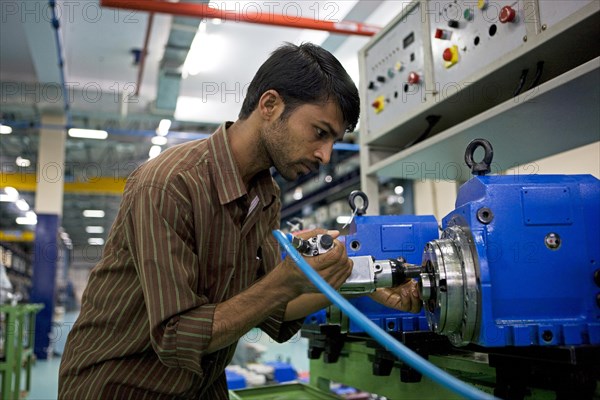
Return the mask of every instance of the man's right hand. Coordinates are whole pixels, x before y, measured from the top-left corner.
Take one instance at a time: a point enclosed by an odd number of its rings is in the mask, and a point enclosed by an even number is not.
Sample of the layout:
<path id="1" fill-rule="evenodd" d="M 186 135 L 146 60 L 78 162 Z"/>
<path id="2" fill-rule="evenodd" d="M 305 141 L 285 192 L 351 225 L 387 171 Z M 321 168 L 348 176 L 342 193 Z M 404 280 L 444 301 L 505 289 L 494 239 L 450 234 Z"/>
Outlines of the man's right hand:
<path id="1" fill-rule="evenodd" d="M 315 271 L 336 290 L 340 288 L 344 282 L 348 279 L 351 274 L 353 266 L 352 262 L 348 257 L 345 247 L 339 240 L 334 240 L 334 245 L 330 250 L 323 254 L 315 256 L 308 256 L 304 258 Z M 319 292 L 316 288 L 308 279 L 300 269 L 289 256 L 279 265 L 285 272 L 290 274 L 289 279 L 290 284 L 298 291 L 298 294 Z M 297 236 L 303 239 L 308 239 L 319 234 L 329 234 L 335 239 L 339 236 L 339 231 L 329 231 L 322 229 L 316 229 L 311 231 L 306 231 L 298 234 Z"/>

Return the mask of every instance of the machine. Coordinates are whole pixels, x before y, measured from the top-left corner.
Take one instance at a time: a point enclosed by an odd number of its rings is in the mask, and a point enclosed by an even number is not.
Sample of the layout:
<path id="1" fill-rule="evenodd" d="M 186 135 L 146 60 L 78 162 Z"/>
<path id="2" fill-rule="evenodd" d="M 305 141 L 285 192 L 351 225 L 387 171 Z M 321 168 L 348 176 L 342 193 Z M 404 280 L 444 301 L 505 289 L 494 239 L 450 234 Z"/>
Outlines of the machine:
<path id="1" fill-rule="evenodd" d="M 355 306 L 382 329 L 426 357 L 448 357 L 455 353 L 476 355 L 481 365 L 494 370 L 492 386 L 495 395 L 504 398 L 523 398 L 534 387 L 542 387 L 563 395 L 567 393 L 590 399 L 600 375 L 600 229 L 600 181 L 591 175 L 544 175 L 488 176 L 493 155 L 491 144 L 482 138 L 469 143 L 464 159 L 475 176 L 460 188 L 455 209 L 442 220 L 440 234 L 434 216 L 357 216 L 352 223 L 350 233 L 343 238 L 349 255 L 355 261 L 355 270 L 339 292 L 367 293 L 378 287 L 391 287 L 407 277 L 417 276 L 425 309 L 418 315 L 387 309 L 366 298 L 351 299 Z M 308 326 L 302 334 L 310 339 L 309 357 L 317 360 L 322 352 L 326 363 L 334 363 L 344 359 L 344 343 L 363 339 L 367 348 L 376 349 L 369 354 L 373 375 L 389 375 L 396 359 L 362 333 L 360 329 L 333 307 L 319 321 L 318 329 Z M 402 382 L 419 382 L 421 376 L 400 363 Z M 484 149 L 483 161 L 474 162 L 474 154 L 479 147 Z M 346 349 L 355 349 L 357 344 L 351 343 Z"/>
<path id="2" fill-rule="evenodd" d="M 488 347 L 513 346 L 600 345 L 600 229 L 600 182 L 590 175 L 565 176 L 555 175 L 488 176 L 492 151 L 488 142 L 473 141 L 467 150 L 467 163 L 472 165 L 477 176 L 461 187 L 456 203 L 456 209 L 442 220 L 442 237 L 426 244 L 423 259 L 424 271 L 421 275 L 421 290 L 431 327 L 435 332 L 448 336 L 454 345 L 460 346 L 472 343 Z M 486 150 L 484 160 L 476 165 L 472 160 L 475 147 L 482 145 Z"/>

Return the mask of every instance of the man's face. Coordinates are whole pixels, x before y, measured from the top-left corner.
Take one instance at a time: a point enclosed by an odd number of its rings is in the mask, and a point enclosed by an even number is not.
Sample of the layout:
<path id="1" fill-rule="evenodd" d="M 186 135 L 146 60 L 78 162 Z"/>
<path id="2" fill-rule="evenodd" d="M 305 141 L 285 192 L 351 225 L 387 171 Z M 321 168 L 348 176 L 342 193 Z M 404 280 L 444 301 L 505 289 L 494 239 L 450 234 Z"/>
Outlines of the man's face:
<path id="1" fill-rule="evenodd" d="M 307 104 L 299 106 L 288 116 L 287 121 L 282 121 L 280 117 L 263 130 L 261 134 L 262 140 L 268 152 L 274 166 L 285 179 L 291 181 L 309 173 L 318 170 L 320 164 L 329 164 L 333 143 L 342 139 L 345 129 L 342 113 L 336 103 L 328 102 L 324 104 Z"/>

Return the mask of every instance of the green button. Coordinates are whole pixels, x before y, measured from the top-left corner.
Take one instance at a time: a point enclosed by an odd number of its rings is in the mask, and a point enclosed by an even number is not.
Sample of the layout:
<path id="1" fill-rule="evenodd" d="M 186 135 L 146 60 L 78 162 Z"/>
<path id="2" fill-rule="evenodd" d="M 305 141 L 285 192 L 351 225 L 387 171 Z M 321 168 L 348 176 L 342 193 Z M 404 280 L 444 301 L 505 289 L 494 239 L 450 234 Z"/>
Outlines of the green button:
<path id="1" fill-rule="evenodd" d="M 473 13 L 472 9 L 468 8 L 464 11 L 464 16 L 465 20 L 470 21 L 472 20 L 474 16 Z"/>

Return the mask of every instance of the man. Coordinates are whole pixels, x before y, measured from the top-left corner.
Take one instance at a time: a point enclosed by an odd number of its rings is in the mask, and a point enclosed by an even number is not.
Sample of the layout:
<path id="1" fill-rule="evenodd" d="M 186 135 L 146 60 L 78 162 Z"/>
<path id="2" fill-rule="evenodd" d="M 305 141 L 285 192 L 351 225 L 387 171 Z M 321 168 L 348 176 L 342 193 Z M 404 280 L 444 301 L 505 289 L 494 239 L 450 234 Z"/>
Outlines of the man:
<path id="1" fill-rule="evenodd" d="M 286 179 L 293 180 L 329 162 L 333 143 L 355 127 L 359 114 L 359 97 L 355 86 L 339 62 L 326 50 L 310 44 L 298 46 L 288 44 L 278 48 L 260 68 L 250 85 L 237 122 L 224 124 L 210 138 L 173 147 L 141 166 L 129 177 L 119 213 L 110 232 L 101 261 L 92 271 L 82 303 L 81 315 L 69 335 L 60 370 L 59 397 L 64 399 L 115 398 L 171 399 L 176 398 L 228 399 L 224 369 L 231 359 L 238 339 L 256 325 L 277 341 L 286 341 L 298 331 L 304 317 L 328 304 L 291 260 L 279 261 L 279 248 L 271 232 L 280 225 L 280 193 L 268 170 L 273 166 Z M 336 241 L 332 251 L 307 261 L 334 288 L 339 288 L 351 273 L 352 265 L 342 244 Z M 378 291 L 373 297 L 384 304 L 416 312 L 421 306 L 413 282 L 396 290 Z M 305 234 L 311 236 L 325 231 L 316 230 Z"/>

